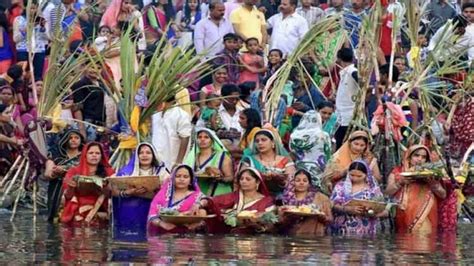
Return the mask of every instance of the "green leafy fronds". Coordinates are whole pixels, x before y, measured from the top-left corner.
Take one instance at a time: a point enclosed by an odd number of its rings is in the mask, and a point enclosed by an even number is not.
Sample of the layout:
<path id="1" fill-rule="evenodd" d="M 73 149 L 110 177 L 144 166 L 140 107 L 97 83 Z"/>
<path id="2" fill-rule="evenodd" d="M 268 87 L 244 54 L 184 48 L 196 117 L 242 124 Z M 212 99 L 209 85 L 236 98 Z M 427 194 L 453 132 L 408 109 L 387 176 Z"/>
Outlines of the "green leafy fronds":
<path id="1" fill-rule="evenodd" d="M 266 100 L 266 104 L 264 108 L 264 112 L 267 120 L 272 122 L 273 116 L 276 110 L 285 86 L 293 70 L 295 70 L 300 80 L 304 81 L 306 76 L 307 76 L 305 68 L 301 59 L 305 57 L 309 57 L 313 56 L 317 58 L 325 58 L 325 56 L 328 52 L 323 49 L 319 49 L 324 38 L 323 37 L 331 33 L 338 34 L 342 34 L 343 30 L 339 21 L 340 17 L 334 16 L 322 20 L 310 28 L 294 51 L 290 54 L 286 61 L 268 80 L 261 97 Z M 307 89 L 310 84 L 305 84 Z M 317 54 L 319 50 L 322 54 Z"/>

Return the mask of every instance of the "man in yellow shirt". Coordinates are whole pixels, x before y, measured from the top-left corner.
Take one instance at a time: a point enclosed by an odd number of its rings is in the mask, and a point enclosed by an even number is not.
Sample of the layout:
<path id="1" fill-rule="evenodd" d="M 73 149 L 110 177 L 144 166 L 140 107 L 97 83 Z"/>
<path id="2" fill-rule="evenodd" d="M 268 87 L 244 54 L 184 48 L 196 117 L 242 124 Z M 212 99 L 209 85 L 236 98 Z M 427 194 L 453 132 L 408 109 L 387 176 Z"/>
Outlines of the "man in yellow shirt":
<path id="1" fill-rule="evenodd" d="M 256 6 L 257 0 L 244 0 L 244 4 L 232 12 L 230 16 L 230 20 L 234 28 L 235 33 L 240 36 L 245 40 L 252 37 L 257 38 L 262 49 L 266 45 L 267 41 L 266 23 L 264 14 L 258 10 Z"/>

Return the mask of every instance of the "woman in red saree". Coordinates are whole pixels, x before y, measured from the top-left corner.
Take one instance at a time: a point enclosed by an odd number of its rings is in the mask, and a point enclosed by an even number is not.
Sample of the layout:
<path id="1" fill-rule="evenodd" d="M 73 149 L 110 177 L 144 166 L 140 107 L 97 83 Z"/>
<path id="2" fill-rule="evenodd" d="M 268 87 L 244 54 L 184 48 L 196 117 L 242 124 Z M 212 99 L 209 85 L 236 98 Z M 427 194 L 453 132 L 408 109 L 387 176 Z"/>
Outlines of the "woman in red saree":
<path id="1" fill-rule="evenodd" d="M 93 176 L 105 178 L 114 174 L 114 171 L 108 162 L 108 159 L 101 144 L 97 142 L 91 142 L 83 148 L 78 166 L 69 169 L 64 179 L 63 186 L 65 201 L 64 209 L 61 215 L 61 222 L 68 224 L 82 224 L 84 223 L 92 225 L 101 224 L 106 224 L 108 220 L 108 199 L 110 192 L 105 186 L 94 195 L 82 195 L 78 189 L 78 185 L 74 178 L 76 176 Z"/>
<path id="2" fill-rule="evenodd" d="M 234 192 L 210 198 L 205 198 L 200 201 L 200 208 L 206 209 L 209 213 L 218 215 L 215 219 L 207 220 L 209 233 L 240 233 L 247 234 L 260 233 L 269 231 L 273 228 L 272 224 L 263 222 L 261 219 L 247 220 L 242 224 L 232 224 L 229 218 L 234 217 L 244 211 L 256 211 L 255 218 L 264 213 L 274 211 L 275 207 L 273 198 L 271 197 L 263 180 L 258 171 L 252 168 L 245 168 L 238 174 L 238 189 Z"/>
<path id="3" fill-rule="evenodd" d="M 408 177 L 402 177 L 401 172 L 415 171 L 415 166 L 424 164 L 430 160 L 430 152 L 428 148 L 422 145 L 413 145 L 405 153 L 403 165 L 395 168 L 390 175 L 385 193 L 390 196 L 394 196 L 399 202 L 396 212 L 395 221 L 396 231 L 402 233 L 418 233 L 429 234 L 436 233 L 438 228 L 438 206 L 440 201 L 446 197 L 446 191 L 438 180 L 431 178 L 424 180 L 418 181 Z"/>

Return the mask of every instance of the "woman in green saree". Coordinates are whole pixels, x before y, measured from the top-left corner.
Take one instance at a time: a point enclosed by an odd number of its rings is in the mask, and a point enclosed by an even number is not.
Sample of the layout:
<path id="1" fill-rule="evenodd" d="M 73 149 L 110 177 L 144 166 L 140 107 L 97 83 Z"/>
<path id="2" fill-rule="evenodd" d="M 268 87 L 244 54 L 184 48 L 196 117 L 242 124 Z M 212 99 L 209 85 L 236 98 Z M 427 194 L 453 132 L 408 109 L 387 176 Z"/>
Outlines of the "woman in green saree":
<path id="1" fill-rule="evenodd" d="M 198 128 L 195 132 L 194 139 L 192 147 L 185 158 L 184 163 L 192 167 L 198 178 L 198 184 L 203 194 L 210 196 L 215 196 L 232 192 L 234 174 L 232 161 L 228 151 L 223 144 L 214 131 L 206 128 Z"/>
<path id="2" fill-rule="evenodd" d="M 261 129 L 256 133 L 250 149 L 244 150 L 244 155 L 241 162 L 243 166 L 257 169 L 262 176 L 266 185 L 272 196 L 277 196 L 281 194 L 286 186 L 287 180 L 292 177 L 295 171 L 295 167 L 293 162 L 284 148 L 278 135 L 274 134 L 271 130 L 265 129 Z"/>

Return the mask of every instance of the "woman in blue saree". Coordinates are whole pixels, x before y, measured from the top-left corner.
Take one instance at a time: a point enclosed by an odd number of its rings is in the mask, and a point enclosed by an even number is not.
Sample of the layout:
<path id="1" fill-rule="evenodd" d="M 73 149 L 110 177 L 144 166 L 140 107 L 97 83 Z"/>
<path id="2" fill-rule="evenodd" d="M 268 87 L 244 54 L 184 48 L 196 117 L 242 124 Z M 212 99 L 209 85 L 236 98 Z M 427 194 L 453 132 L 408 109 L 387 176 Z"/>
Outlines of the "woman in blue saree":
<path id="1" fill-rule="evenodd" d="M 128 241 L 144 240 L 146 237 L 146 228 L 148 212 L 151 204 L 151 200 L 140 196 L 147 192 L 145 188 L 132 187 L 124 190 L 113 190 L 113 238 Z M 159 160 L 156 152 L 152 144 L 146 143 L 140 143 L 137 147 L 129 163 L 118 171 L 117 176 L 159 176 L 161 182 L 168 176 L 168 172 L 163 162 Z"/>

